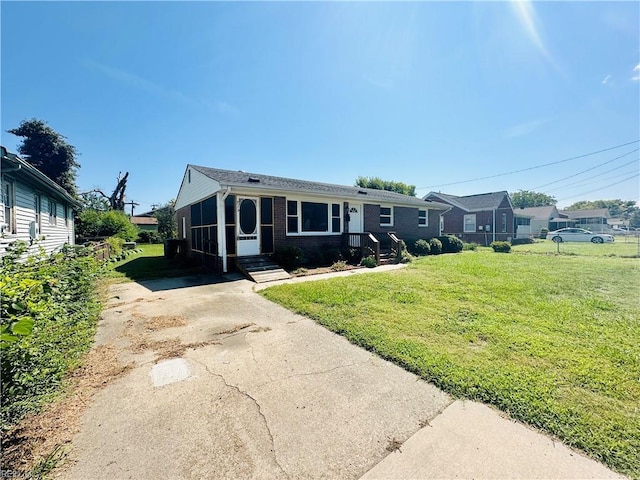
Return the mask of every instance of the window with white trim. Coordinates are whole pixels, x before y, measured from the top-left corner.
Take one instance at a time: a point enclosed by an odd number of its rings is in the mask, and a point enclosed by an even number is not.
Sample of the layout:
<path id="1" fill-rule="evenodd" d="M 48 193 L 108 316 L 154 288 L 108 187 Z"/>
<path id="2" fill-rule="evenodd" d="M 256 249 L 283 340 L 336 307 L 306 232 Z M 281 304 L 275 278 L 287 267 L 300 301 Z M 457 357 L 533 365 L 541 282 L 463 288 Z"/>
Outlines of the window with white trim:
<path id="1" fill-rule="evenodd" d="M 41 230 L 42 226 L 42 204 L 41 197 L 39 194 L 35 194 L 34 197 L 35 214 L 36 218 L 36 222 L 38 226 L 39 230 Z"/>
<path id="2" fill-rule="evenodd" d="M 57 224 L 57 205 L 55 201 L 49 200 L 49 225 L 54 226 Z"/>
<path id="3" fill-rule="evenodd" d="M 507 215 L 506 213 L 502 213 L 501 230 L 502 233 L 506 233 L 507 231 Z"/>
<path id="4" fill-rule="evenodd" d="M 16 230 L 14 214 L 14 199 L 13 184 L 5 181 L 6 182 L 2 182 L 2 200 L 4 207 L 4 223 L 6 226 L 3 231 L 3 233 L 11 234 L 15 234 Z"/>
<path id="5" fill-rule="evenodd" d="M 295 200 L 287 200 L 287 234 L 294 234 L 306 235 L 317 234 L 338 234 L 342 232 L 341 221 L 341 205 L 337 203 L 330 203 Z"/>
<path id="6" fill-rule="evenodd" d="M 393 208 L 391 207 L 387 207 L 381 206 L 380 209 L 380 225 L 383 226 L 393 226 Z"/>
<path id="7" fill-rule="evenodd" d="M 428 210 L 418 210 L 418 226 L 421 227 L 427 227 L 428 225 Z"/>
<path id="8" fill-rule="evenodd" d="M 467 214 L 469 215 L 464 215 L 464 232 L 467 233 L 475 233 L 476 231 L 476 215 L 474 214 Z"/>

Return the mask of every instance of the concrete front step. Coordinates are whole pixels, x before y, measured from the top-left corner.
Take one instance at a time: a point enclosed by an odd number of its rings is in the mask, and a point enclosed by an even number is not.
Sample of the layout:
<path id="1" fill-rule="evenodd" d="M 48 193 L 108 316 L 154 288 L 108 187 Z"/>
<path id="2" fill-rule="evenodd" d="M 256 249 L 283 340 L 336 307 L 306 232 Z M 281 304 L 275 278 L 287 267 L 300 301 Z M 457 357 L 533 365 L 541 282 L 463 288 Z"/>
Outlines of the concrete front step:
<path id="1" fill-rule="evenodd" d="M 269 258 L 264 256 L 250 256 L 246 257 L 236 257 L 236 267 L 249 279 L 257 283 L 261 283 L 271 281 L 287 279 L 292 277 L 287 272 Z"/>

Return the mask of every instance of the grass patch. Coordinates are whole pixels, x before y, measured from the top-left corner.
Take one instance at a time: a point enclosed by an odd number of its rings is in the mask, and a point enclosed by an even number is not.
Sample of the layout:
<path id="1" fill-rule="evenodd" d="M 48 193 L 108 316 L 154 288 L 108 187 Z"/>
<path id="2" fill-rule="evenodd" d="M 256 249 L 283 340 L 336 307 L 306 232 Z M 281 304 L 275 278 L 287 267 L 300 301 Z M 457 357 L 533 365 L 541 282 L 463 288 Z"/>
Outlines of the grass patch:
<path id="1" fill-rule="evenodd" d="M 595 256 L 632 258 L 640 256 L 640 248 L 637 237 L 618 237 L 614 243 L 598 244 L 594 244 L 590 242 L 564 242 L 559 245 L 559 255 Z M 532 244 L 525 244 L 512 246 L 512 252 L 517 253 L 531 253 L 556 255 L 558 252 L 558 245 L 550 240 L 539 240 Z"/>
<path id="2" fill-rule="evenodd" d="M 170 259 L 164 258 L 164 246 L 161 244 L 139 244 L 138 247 L 142 249 L 141 253 L 134 254 L 121 261 L 114 263 L 108 265 L 109 276 L 112 282 L 122 282 L 162 278 L 176 277 L 200 273 L 200 268 L 189 265 L 185 259 L 181 257 Z"/>
<path id="3" fill-rule="evenodd" d="M 402 271 L 271 287 L 261 292 L 267 298 L 310 317 L 353 342 L 400 365 L 458 397 L 473 399 L 494 405 L 515 418 L 559 437 L 567 444 L 580 449 L 622 473 L 640 479 L 640 336 L 638 290 L 640 261 L 616 256 L 501 255 L 482 250 L 452 255 L 424 257 Z M 515 251 L 537 246 L 523 245 L 514 247 Z M 618 245 L 592 245 L 600 250 Z"/>

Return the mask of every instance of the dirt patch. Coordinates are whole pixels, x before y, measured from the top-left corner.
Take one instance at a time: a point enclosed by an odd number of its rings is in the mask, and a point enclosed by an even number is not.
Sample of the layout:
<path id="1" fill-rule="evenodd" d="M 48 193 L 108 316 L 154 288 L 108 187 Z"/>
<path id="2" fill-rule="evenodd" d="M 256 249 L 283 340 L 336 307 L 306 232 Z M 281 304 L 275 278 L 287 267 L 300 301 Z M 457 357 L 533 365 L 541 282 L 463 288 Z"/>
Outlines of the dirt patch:
<path id="1" fill-rule="evenodd" d="M 15 427 L 4 436 L 2 442 L 2 465 L 3 471 L 25 472 L 24 477 L 40 462 L 54 455 L 60 458 L 65 454 L 60 448 L 70 444 L 74 435 L 79 431 L 80 419 L 91 398 L 100 390 L 124 374 L 134 366 L 130 364 L 124 365 L 117 360 L 118 352 L 113 345 L 101 345 L 90 351 L 84 358 L 82 365 L 70 376 L 67 391 L 60 400 L 45 407 L 40 413 L 27 416 Z"/>
<path id="2" fill-rule="evenodd" d="M 169 328 L 184 326 L 187 324 L 186 318 L 179 316 L 156 316 L 144 320 L 144 328 L 149 331 L 156 331 L 164 329 Z"/>
<path id="3" fill-rule="evenodd" d="M 187 349 L 195 349 L 210 345 L 214 345 L 221 344 L 215 340 L 189 343 L 183 344 L 178 338 L 174 338 L 166 340 L 154 341 L 150 341 L 148 338 L 142 337 L 139 341 L 131 345 L 130 349 L 135 353 L 141 353 L 152 349 L 157 355 L 155 361 L 156 363 L 163 360 L 182 357 L 184 353 Z"/>

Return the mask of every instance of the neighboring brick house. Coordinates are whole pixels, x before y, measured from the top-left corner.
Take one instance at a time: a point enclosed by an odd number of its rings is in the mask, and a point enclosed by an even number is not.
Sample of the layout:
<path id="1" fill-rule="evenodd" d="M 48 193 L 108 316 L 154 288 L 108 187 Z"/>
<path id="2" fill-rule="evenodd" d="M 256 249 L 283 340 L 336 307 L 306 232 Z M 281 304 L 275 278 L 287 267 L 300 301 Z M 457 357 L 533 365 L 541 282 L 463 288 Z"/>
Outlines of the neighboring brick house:
<path id="1" fill-rule="evenodd" d="M 502 191 L 466 196 L 457 196 L 434 192 L 427 194 L 423 199 L 449 204 L 451 208 L 442 214 L 441 233 L 454 235 L 466 242 L 472 242 L 487 246 L 493 241 L 511 241 L 515 236 L 515 229 L 514 212 L 508 192 Z"/>
<path id="2" fill-rule="evenodd" d="M 7 245 L 17 240 L 23 240 L 29 243 L 31 252 L 36 252 L 41 246 L 48 253 L 58 250 L 65 244 L 74 244 L 74 210 L 79 209 L 79 203 L 61 187 L 23 159 L 1 147 L 0 179 L 1 183 L 0 208 L 0 256 L 4 255 Z"/>
<path id="3" fill-rule="evenodd" d="M 306 181 L 273 176 L 187 165 L 175 205 L 179 236 L 186 239 L 191 256 L 199 256 L 204 264 L 224 272 L 229 271 L 229 260 L 239 256 L 268 255 L 283 247 L 296 246 L 306 250 L 329 247 L 357 246 L 359 235 L 371 234 L 381 241 L 392 232 L 402 239 L 429 238 L 439 235 L 440 214 L 449 206 L 438 202 L 428 202 L 418 198 L 387 191 Z"/>

